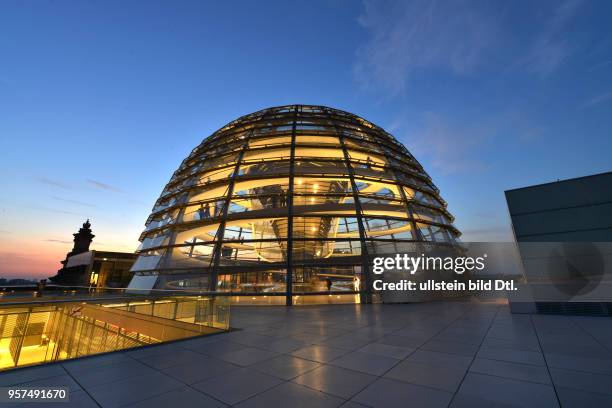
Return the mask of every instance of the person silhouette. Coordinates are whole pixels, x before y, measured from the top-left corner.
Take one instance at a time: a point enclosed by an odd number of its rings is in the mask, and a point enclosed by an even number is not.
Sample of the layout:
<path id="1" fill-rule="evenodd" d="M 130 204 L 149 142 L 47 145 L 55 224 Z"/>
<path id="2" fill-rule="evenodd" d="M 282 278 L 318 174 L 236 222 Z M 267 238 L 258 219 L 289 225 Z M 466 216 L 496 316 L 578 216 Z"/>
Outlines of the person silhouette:
<path id="1" fill-rule="evenodd" d="M 205 206 L 201 206 L 198 210 L 198 215 L 200 220 L 210 217 L 210 206 L 207 202 Z"/>

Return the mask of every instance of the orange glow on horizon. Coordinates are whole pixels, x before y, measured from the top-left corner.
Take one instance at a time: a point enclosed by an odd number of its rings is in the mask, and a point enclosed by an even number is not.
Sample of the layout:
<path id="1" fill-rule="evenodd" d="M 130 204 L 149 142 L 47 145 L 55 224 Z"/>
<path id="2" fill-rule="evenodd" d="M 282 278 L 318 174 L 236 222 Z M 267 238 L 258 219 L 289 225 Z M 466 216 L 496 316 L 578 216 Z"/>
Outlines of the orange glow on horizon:
<path id="1" fill-rule="evenodd" d="M 19 237 L 9 240 L 7 236 L 0 240 L 0 278 L 13 279 L 19 278 L 26 279 L 39 279 L 48 278 L 55 275 L 62 266 L 60 262 L 64 260 L 67 254 L 72 248 L 72 242 L 51 242 L 43 241 L 33 242 Z M 135 251 L 136 245 L 130 246 L 122 243 L 96 244 L 95 239 L 90 249 L 104 251 L 131 252 Z"/>

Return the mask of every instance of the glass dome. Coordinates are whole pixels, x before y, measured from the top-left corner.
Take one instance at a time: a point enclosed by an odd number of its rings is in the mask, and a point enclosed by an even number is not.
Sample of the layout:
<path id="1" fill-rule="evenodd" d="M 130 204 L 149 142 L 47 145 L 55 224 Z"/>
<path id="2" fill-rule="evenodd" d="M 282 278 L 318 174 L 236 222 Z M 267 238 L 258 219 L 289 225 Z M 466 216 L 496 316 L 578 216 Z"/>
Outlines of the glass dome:
<path id="1" fill-rule="evenodd" d="M 460 233 L 452 224 L 453 218 L 446 209 L 446 204 L 424 169 L 402 144 L 381 128 L 353 114 L 323 106 L 291 105 L 271 108 L 241 117 L 218 130 L 197 146 L 174 173 L 155 204 L 140 238 L 139 257 L 132 269 L 136 276 L 152 275 L 157 289 L 197 289 L 248 295 L 284 295 L 290 305 L 293 296 L 312 294 L 371 293 L 371 258 L 383 254 L 415 252 L 418 244 L 454 245 Z"/>

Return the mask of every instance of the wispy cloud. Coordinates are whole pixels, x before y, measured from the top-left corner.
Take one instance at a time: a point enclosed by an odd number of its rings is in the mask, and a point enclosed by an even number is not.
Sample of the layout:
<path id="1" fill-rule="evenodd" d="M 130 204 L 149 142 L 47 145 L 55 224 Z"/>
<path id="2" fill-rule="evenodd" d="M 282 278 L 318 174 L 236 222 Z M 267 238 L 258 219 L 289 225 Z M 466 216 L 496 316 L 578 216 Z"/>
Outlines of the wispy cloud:
<path id="1" fill-rule="evenodd" d="M 65 244 L 72 244 L 72 242 L 71 241 L 55 239 L 46 239 L 42 241 L 47 242 L 58 243 Z"/>
<path id="2" fill-rule="evenodd" d="M 364 87 L 381 84 L 387 91 L 398 93 L 404 90 L 408 79 L 414 70 L 427 67 L 439 67 L 446 68 L 457 74 L 467 74 L 482 62 L 483 55 L 492 44 L 498 27 L 495 16 L 483 4 L 476 8 L 473 2 L 465 1 L 441 2 L 423 0 L 401 1 L 382 2 L 364 1 L 365 10 L 358 21 L 371 35 L 370 40 L 357 51 L 358 60 L 354 67 L 354 71 L 357 81 Z"/>
<path id="3" fill-rule="evenodd" d="M 86 217 L 86 215 L 79 213 L 58 209 L 42 207 L 40 206 L 34 205 L 32 206 L 28 206 L 28 208 L 38 211 L 50 212 L 53 213 L 71 215 L 75 215 L 81 217 Z"/>
<path id="4" fill-rule="evenodd" d="M 480 146 L 494 136 L 495 130 L 483 124 L 478 127 L 467 127 L 456 124 L 452 124 L 441 116 L 430 112 L 425 115 L 424 125 L 416 131 L 410 132 L 406 137 L 406 143 L 409 149 L 414 153 L 417 158 L 425 158 L 434 167 L 444 174 L 462 173 L 467 171 L 482 170 L 489 165 L 478 156 Z"/>
<path id="5" fill-rule="evenodd" d="M 357 59 L 353 67 L 356 82 L 364 88 L 381 88 L 392 96 L 403 92 L 416 71 L 424 69 L 442 69 L 457 75 L 471 75 L 491 61 L 509 67 L 544 76 L 556 70 L 573 52 L 572 36 L 567 35 L 567 29 L 580 9 L 581 0 L 566 0 L 546 9 L 542 16 L 535 17 L 533 22 L 525 20 L 509 21 L 506 8 L 517 7 L 515 3 L 508 3 L 500 7 L 499 3 L 470 0 L 444 2 L 432 0 L 397 0 L 381 1 L 366 0 L 358 22 L 369 34 L 369 38 L 357 51 Z M 520 38 L 511 27 L 517 24 L 535 25 L 533 37 L 526 39 Z"/>
<path id="6" fill-rule="evenodd" d="M 584 102 L 585 103 L 581 106 L 584 108 L 588 108 L 607 102 L 612 101 L 612 91 L 609 91 L 591 98 Z"/>
<path id="7" fill-rule="evenodd" d="M 84 206 L 91 207 L 96 207 L 95 205 L 88 203 L 76 200 L 68 199 L 55 196 L 51 196 L 52 199 L 68 203 Z"/>
<path id="8" fill-rule="evenodd" d="M 38 180 L 37 181 L 44 184 L 49 185 L 56 187 L 58 187 L 64 189 L 72 189 L 73 187 L 68 184 L 65 183 L 57 180 L 51 179 L 44 177 L 40 177 L 36 179 Z"/>
<path id="9" fill-rule="evenodd" d="M 542 29 L 529 49 L 526 55 L 514 65 L 518 67 L 523 67 L 530 72 L 544 76 L 553 72 L 569 57 L 573 50 L 573 45 L 566 34 L 565 30 L 575 17 L 583 0 L 567 0 L 558 4 L 556 8 L 552 10 L 552 14 L 543 25 Z"/>
<path id="10" fill-rule="evenodd" d="M 401 114 L 390 121 L 394 128 L 393 132 L 427 169 L 437 170 L 444 175 L 457 174 L 491 169 L 498 166 L 491 152 L 501 150 L 519 154 L 524 145 L 536 143 L 550 136 L 548 128 L 537 118 L 521 110 L 509 109 L 501 112 L 492 112 L 485 115 L 478 111 L 471 112 L 472 116 L 445 114 L 430 111 L 414 116 Z"/>
<path id="11" fill-rule="evenodd" d="M 91 185 L 99 189 L 116 192 L 123 192 L 123 190 L 118 187 L 102 182 L 90 179 L 86 179 L 87 182 Z"/>

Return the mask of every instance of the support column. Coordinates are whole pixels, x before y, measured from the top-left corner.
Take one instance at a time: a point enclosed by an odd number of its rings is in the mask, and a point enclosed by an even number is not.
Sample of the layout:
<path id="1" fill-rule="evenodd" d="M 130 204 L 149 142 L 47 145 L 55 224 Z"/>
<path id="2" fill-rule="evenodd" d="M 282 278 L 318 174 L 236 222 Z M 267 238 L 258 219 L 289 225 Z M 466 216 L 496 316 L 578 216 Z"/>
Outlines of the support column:
<path id="1" fill-rule="evenodd" d="M 355 175 L 354 170 L 350 161 L 350 156 L 346 147 L 344 135 L 340 132 L 332 117 L 332 122 L 340 141 L 345 163 L 349 177 L 356 211 L 356 215 L 361 245 L 362 270 L 362 274 L 364 278 L 364 283 L 365 289 L 360 291 L 361 293 L 361 303 L 372 303 L 372 280 L 369 255 L 368 256 L 367 239 L 363 223 L 363 212 L 359 198 L 358 189 L 355 179 Z M 331 116 L 331 112 L 327 111 L 327 115 Z"/>
<path id="2" fill-rule="evenodd" d="M 287 244 L 287 250 L 286 265 L 287 269 L 286 278 L 286 306 L 293 306 L 293 222 L 293 204 L 294 186 L 295 164 L 296 131 L 297 114 L 298 114 L 299 105 L 294 105 L 291 139 L 290 157 L 289 182 L 287 196 L 288 215 Z"/>
<path id="3" fill-rule="evenodd" d="M 253 132 L 251 129 L 246 137 L 240 152 L 233 172 L 229 180 L 227 192 L 221 215 L 219 227 L 215 235 L 216 239 L 213 255 L 213 258 L 211 262 L 212 266 L 210 273 L 210 280 L 209 291 L 217 292 L 218 273 L 225 229 L 227 216 L 233 193 L 235 182 L 244 154 L 248 148 L 250 138 Z"/>

